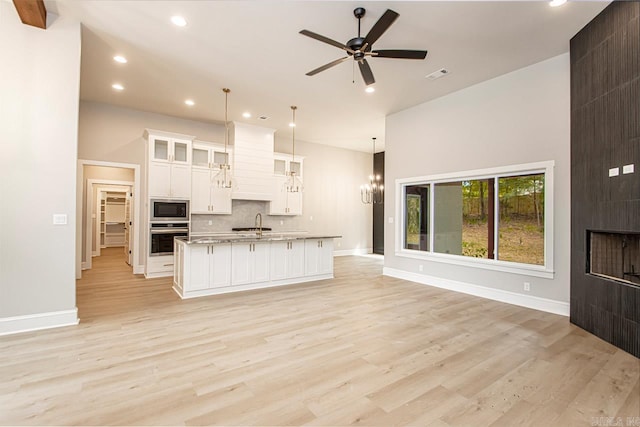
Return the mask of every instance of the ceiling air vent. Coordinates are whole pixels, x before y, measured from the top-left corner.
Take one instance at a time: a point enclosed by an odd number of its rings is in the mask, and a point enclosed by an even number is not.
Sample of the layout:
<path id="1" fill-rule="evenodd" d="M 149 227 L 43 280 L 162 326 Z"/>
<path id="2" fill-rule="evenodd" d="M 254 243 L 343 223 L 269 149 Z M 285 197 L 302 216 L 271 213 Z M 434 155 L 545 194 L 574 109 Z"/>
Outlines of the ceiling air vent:
<path id="1" fill-rule="evenodd" d="M 263 120 L 267 120 L 268 118 L 268 116 L 263 115 L 258 117 L 260 118 L 258 119 Z"/>
<path id="2" fill-rule="evenodd" d="M 430 80 L 434 80 L 447 75 L 450 73 L 447 69 L 443 68 L 440 69 L 426 76 L 427 79 Z"/>

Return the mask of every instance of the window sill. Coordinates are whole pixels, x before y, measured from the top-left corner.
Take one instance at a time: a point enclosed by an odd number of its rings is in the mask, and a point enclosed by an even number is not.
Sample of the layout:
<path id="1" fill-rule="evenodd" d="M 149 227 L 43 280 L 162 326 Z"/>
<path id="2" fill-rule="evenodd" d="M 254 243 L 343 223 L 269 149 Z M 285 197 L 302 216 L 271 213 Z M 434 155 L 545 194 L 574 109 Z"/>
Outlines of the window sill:
<path id="1" fill-rule="evenodd" d="M 554 271 L 543 266 L 530 265 L 526 264 L 494 260 L 466 257 L 458 255 L 443 254 L 404 249 L 394 252 L 396 256 L 400 257 L 417 259 L 467 267 L 484 269 L 541 278 L 554 279 Z"/>

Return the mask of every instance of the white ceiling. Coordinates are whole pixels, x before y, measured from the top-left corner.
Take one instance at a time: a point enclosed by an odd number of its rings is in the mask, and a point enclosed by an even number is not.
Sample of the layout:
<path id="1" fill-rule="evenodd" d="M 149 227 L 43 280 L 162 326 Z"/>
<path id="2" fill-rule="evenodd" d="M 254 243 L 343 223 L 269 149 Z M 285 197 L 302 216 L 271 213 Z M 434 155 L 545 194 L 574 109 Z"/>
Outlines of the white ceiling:
<path id="1" fill-rule="evenodd" d="M 74 17 L 83 23 L 82 50 L 81 98 L 200 121 L 218 122 L 224 119 L 224 86 L 232 89 L 229 99 L 229 119 L 275 128 L 281 137 L 290 137 L 291 105 L 298 105 L 296 139 L 364 151 L 371 151 L 371 137 L 377 137 L 377 152 L 384 148 L 385 115 L 390 114 L 568 51 L 570 38 L 603 9 L 609 2 L 571 2 L 554 9 L 545 2 L 478 2 L 228 1 L 183 1 L 58 0 L 45 2 L 49 12 Z M 427 49 L 429 53 L 425 61 L 376 58 L 368 60 L 376 78 L 375 93 L 367 94 L 357 67 L 348 61 L 312 77 L 304 73 L 345 55 L 340 49 L 298 34 L 300 30 L 307 29 L 344 43 L 357 35 L 357 21 L 351 12 L 360 5 L 368 11 L 362 21 L 362 34 L 366 33 L 388 7 L 401 15 L 375 44 L 374 49 Z M 426 75 L 443 67 L 450 71 L 450 75 L 434 81 L 425 80 Z M 175 27 L 169 18 L 178 13 L 189 21 L 186 27 Z M 119 65 L 112 59 L 118 53 L 130 61 Z M 110 86 L 117 81 L 127 89 L 117 93 Z M 188 97 L 197 104 L 190 108 L 183 103 Z M 254 118 L 244 119 L 240 114 L 249 110 Z M 260 115 L 269 116 L 267 120 L 256 119 Z"/>

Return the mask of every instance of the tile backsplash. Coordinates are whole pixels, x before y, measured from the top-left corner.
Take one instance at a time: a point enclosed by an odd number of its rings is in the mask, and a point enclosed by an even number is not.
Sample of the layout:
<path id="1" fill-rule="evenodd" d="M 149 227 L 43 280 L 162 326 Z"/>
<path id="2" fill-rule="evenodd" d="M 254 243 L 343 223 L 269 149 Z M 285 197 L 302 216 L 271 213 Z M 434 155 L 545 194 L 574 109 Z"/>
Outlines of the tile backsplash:
<path id="1" fill-rule="evenodd" d="M 253 227 L 255 224 L 255 218 L 257 213 L 262 213 L 263 227 L 272 228 L 273 231 L 307 231 L 302 228 L 303 217 L 299 216 L 272 216 L 268 215 L 268 202 L 262 201 L 240 200 L 232 200 L 232 215 L 217 215 L 195 214 L 191 216 L 191 233 L 220 232 L 231 232 L 232 228 L 237 227 Z"/>

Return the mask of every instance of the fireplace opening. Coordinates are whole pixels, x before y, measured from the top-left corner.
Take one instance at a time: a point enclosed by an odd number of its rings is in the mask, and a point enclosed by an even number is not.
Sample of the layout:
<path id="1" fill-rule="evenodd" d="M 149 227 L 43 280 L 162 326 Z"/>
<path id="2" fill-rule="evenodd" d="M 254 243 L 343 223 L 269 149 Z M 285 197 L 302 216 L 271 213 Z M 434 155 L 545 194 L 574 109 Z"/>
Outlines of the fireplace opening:
<path id="1" fill-rule="evenodd" d="M 627 283 L 636 285 L 640 285 L 640 233 L 621 233 L 588 231 L 588 238 L 587 267 L 587 272 L 594 275 Z"/>

